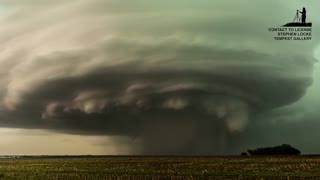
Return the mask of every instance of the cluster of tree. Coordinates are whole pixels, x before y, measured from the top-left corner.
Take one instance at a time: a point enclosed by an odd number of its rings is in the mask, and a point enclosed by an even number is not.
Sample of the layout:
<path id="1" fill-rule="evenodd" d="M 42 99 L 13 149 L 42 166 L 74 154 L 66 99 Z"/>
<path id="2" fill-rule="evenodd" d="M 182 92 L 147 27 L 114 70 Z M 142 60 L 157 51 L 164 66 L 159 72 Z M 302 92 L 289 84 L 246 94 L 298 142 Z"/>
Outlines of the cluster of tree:
<path id="1" fill-rule="evenodd" d="M 297 149 L 287 144 L 282 144 L 284 145 L 272 147 L 258 148 L 254 150 L 248 150 L 248 153 L 251 155 L 298 155 L 302 153 Z"/>

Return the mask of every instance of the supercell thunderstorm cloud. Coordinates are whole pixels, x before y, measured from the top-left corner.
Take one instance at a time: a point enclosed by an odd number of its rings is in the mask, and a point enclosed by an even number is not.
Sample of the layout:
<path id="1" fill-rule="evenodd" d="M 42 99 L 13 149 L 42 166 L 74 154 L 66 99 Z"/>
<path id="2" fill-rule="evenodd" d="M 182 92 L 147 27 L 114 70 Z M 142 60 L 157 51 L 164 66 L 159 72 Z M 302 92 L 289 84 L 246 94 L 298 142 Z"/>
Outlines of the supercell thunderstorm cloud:
<path id="1" fill-rule="evenodd" d="M 222 154 L 229 152 L 239 133 L 245 132 L 247 128 L 260 114 L 298 101 L 312 83 L 312 73 L 314 62 L 313 52 L 316 47 L 315 41 L 296 43 L 282 42 L 276 43 L 267 31 L 268 27 L 280 25 L 287 21 L 287 14 L 293 13 L 283 11 L 284 4 L 278 1 L 255 1 L 250 3 L 258 9 L 248 8 L 245 0 L 234 2 L 232 8 L 227 2 L 197 1 L 158 1 L 142 0 L 121 2 L 114 0 L 44 1 L 23 1 L 7 0 L 0 3 L 9 10 L 0 17 L 0 126 L 14 128 L 43 129 L 73 134 L 123 136 L 132 139 L 131 152 L 135 154 Z M 270 14 L 268 8 L 272 8 L 278 15 Z M 257 9 L 262 16 L 255 16 Z M 277 15 L 282 18 L 274 19 Z"/>

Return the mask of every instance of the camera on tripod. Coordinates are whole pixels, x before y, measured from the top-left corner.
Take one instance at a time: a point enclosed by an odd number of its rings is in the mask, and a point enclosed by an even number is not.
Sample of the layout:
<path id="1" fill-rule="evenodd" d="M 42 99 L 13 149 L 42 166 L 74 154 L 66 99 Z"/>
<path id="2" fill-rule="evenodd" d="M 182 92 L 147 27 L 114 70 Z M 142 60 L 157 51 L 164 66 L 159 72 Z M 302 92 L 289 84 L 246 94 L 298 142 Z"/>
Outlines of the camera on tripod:
<path id="1" fill-rule="evenodd" d="M 301 18 L 299 14 L 299 10 L 297 10 L 296 13 L 295 17 L 293 21 L 294 22 L 301 22 Z"/>

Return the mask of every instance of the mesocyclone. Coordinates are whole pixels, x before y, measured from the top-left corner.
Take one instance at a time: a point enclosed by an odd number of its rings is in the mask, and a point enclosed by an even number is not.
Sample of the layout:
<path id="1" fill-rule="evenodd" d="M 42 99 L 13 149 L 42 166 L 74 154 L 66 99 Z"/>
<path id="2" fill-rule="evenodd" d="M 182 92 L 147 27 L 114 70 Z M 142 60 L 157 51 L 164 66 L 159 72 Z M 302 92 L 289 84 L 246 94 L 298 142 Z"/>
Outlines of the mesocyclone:
<path id="1" fill-rule="evenodd" d="M 200 1 L 196 3 L 180 1 L 176 3 L 165 2 L 152 2 L 143 0 L 128 2 L 124 5 L 116 1 L 106 1 L 95 0 L 88 2 L 84 1 L 56 2 L 43 1 L 34 6 L 16 1 L 4 1 L 4 5 L 15 8 L 11 15 L 1 20 L 0 41 L 3 47 L 0 53 L 0 83 L 2 88 L 0 92 L 0 125 L 6 127 L 38 128 L 61 131 L 65 133 L 111 135 L 137 137 L 133 146 L 133 153 L 156 154 L 219 154 L 224 152 L 224 147 L 228 142 L 228 137 L 239 131 L 244 131 L 246 126 L 252 119 L 252 115 L 290 104 L 301 98 L 312 81 L 312 69 L 315 61 L 312 56 L 314 42 L 306 42 L 299 44 L 282 44 L 264 38 L 270 34 L 262 24 L 271 20 L 264 16 L 247 16 L 248 7 L 237 1 L 238 8 L 229 7 L 227 2 L 216 2 Z M 261 3 L 265 6 L 273 6 L 274 2 Z M 258 9 L 262 4 L 256 3 Z"/>

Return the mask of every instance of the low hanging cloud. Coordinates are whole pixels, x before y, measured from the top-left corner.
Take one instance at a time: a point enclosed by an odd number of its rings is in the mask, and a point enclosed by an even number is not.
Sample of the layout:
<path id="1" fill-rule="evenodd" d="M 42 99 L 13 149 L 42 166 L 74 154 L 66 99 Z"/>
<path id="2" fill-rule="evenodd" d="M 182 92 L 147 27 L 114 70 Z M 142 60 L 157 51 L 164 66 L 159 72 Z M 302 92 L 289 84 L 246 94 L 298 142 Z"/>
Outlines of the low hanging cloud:
<path id="1" fill-rule="evenodd" d="M 92 0 L 92 1 L 74 1 L 64 2 L 34 1 L 30 4 L 19 1 L 4 1 L 0 4 L 10 10 L 1 20 L 0 41 L 3 47 L 0 51 L 0 125 L 4 127 L 39 128 L 77 134 L 117 135 L 136 138 L 133 153 L 161 154 L 192 153 L 224 153 L 229 137 L 244 131 L 257 114 L 293 103 L 300 99 L 312 83 L 312 73 L 313 65 L 316 61 L 312 56 L 317 41 L 299 43 L 275 42 L 267 31 L 268 26 L 275 26 L 282 23 L 270 16 L 262 15 L 267 12 L 262 6 L 271 7 L 278 4 L 274 11 L 286 17 L 282 4 L 276 1 L 253 2 L 261 11 L 261 16 L 253 16 L 256 12 L 249 12 L 244 0 L 237 2 L 237 9 L 225 2 L 192 1 L 162 2 L 139 1 L 122 3 L 115 1 Z"/>

